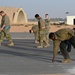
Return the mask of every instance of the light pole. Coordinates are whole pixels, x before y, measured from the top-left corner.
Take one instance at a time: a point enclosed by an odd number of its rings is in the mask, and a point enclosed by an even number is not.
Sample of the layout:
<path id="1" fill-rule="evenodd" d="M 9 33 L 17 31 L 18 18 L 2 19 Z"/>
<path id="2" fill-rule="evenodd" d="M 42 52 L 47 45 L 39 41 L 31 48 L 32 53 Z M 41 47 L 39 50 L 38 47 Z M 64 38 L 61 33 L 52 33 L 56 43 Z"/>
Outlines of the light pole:
<path id="1" fill-rule="evenodd" d="M 69 13 L 69 12 L 64 13 L 66 14 L 66 24 L 67 22 L 67 17 Z"/>

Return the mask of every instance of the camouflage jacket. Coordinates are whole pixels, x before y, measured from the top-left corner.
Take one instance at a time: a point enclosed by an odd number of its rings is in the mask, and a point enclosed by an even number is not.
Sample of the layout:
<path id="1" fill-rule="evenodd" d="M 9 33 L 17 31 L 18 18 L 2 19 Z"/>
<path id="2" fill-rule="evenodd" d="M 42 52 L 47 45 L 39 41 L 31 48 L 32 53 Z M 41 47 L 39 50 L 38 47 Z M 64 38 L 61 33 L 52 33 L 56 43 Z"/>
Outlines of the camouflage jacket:
<path id="1" fill-rule="evenodd" d="M 2 18 L 1 23 L 1 28 L 4 24 L 6 26 L 10 26 L 10 20 L 8 16 L 6 15 L 5 14 Z"/>
<path id="2" fill-rule="evenodd" d="M 38 29 L 40 33 L 44 33 L 45 32 L 45 28 L 42 27 L 45 27 L 45 22 L 41 17 L 38 21 Z"/>
<path id="3" fill-rule="evenodd" d="M 45 19 L 45 28 L 48 29 L 50 28 L 50 19 L 48 18 L 49 19 Z"/>
<path id="4" fill-rule="evenodd" d="M 65 29 L 61 29 L 55 32 L 55 40 L 53 42 L 54 47 L 53 45 L 54 54 L 53 52 L 55 58 L 56 55 L 61 41 L 69 40 L 73 35 L 74 37 L 74 31 L 72 29 L 66 28 Z"/>
<path id="5" fill-rule="evenodd" d="M 39 31 L 38 30 L 38 25 L 34 25 L 33 27 L 32 25 L 32 30 L 35 32 Z"/>

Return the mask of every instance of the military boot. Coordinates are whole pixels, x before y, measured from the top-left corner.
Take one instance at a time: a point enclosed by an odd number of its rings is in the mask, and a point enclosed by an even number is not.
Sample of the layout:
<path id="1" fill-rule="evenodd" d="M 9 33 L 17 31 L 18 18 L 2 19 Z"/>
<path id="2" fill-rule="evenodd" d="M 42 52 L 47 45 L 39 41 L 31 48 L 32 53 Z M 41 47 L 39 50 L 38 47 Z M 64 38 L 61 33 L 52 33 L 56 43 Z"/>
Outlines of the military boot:
<path id="1" fill-rule="evenodd" d="M 50 44 L 48 44 L 44 46 L 45 48 L 50 46 Z"/>
<path id="2" fill-rule="evenodd" d="M 71 59 L 66 59 L 61 62 L 63 63 L 67 63 L 71 62 Z"/>
<path id="3" fill-rule="evenodd" d="M 39 45 L 41 46 L 37 46 L 37 48 L 43 48 L 43 46 Z"/>
<path id="4" fill-rule="evenodd" d="M 38 44 L 40 42 L 36 40 L 35 39 L 35 44 Z"/>
<path id="5" fill-rule="evenodd" d="M 51 45 L 44 39 L 45 46 L 43 47 L 47 47 Z"/>
<path id="6" fill-rule="evenodd" d="M 56 52 L 61 55 L 62 55 L 62 52 L 60 51 Z"/>
<path id="7" fill-rule="evenodd" d="M 14 46 L 14 43 L 12 42 L 7 45 L 9 46 Z"/>
<path id="8" fill-rule="evenodd" d="M 43 41 L 41 41 L 40 43 L 39 41 L 39 46 L 36 47 L 38 48 L 43 48 Z"/>

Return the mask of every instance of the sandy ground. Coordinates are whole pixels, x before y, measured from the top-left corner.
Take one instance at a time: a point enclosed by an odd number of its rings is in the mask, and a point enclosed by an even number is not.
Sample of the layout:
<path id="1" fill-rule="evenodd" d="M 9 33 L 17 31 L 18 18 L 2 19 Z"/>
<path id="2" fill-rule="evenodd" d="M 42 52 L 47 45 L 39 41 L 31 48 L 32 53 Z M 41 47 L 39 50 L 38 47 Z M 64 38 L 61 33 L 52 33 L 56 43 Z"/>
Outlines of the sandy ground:
<path id="1" fill-rule="evenodd" d="M 68 28 L 73 29 L 75 26 L 73 25 L 56 25 L 58 26 L 52 25 L 50 28 L 50 32 L 54 32 L 60 29 L 64 28 Z"/>
<path id="2" fill-rule="evenodd" d="M 11 25 L 10 33 L 11 32 L 29 32 L 30 28 L 31 30 L 32 25 L 37 25 L 39 23 L 35 22 L 28 22 L 27 24 L 23 25 L 13 25 L 15 24 Z M 50 32 L 54 32 L 60 29 L 65 28 L 71 28 L 71 29 L 75 27 L 75 25 L 51 25 L 50 28 Z"/>
<path id="3" fill-rule="evenodd" d="M 32 26 L 28 26 L 18 25 L 12 25 L 10 31 L 11 32 L 29 32 L 29 30 L 30 30 Z M 65 28 L 71 28 L 71 29 L 75 27 L 74 25 L 51 25 L 50 28 L 50 32 L 54 32 L 60 29 Z"/>
<path id="4" fill-rule="evenodd" d="M 30 30 L 32 26 L 24 27 L 26 26 L 11 26 L 10 32 L 28 32 Z"/>

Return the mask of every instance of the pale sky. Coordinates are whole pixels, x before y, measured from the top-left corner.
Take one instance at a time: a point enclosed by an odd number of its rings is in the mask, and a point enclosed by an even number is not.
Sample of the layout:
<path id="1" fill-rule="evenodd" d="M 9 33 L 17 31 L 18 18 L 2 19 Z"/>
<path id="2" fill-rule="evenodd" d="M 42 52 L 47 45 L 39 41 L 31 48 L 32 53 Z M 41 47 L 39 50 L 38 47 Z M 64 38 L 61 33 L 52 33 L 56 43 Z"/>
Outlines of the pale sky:
<path id="1" fill-rule="evenodd" d="M 34 18 L 35 13 L 36 14 L 40 14 L 39 15 L 44 18 L 44 16 L 46 13 L 49 14 L 50 17 L 53 18 L 60 18 L 58 17 L 63 18 L 64 18 L 68 15 L 75 15 L 75 6 L 74 8 L 75 4 L 75 0 L 0 0 L 0 6 L 16 7 L 20 8 L 18 7 L 20 7 L 24 9 L 24 10 L 27 14 L 28 18 Z M 69 12 L 69 14 L 64 14 L 67 12 Z"/>

